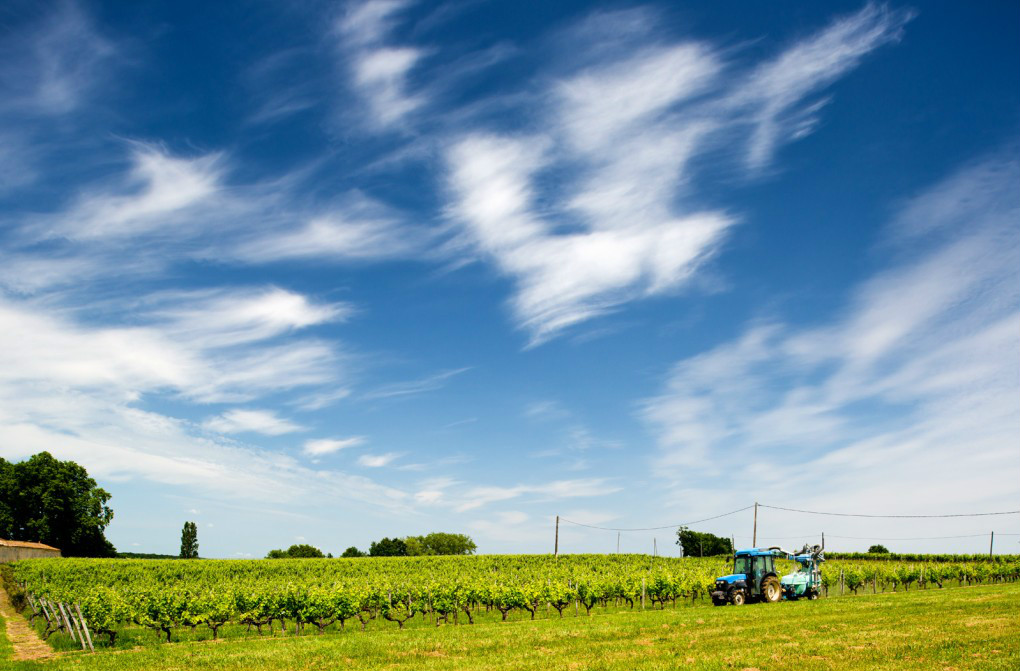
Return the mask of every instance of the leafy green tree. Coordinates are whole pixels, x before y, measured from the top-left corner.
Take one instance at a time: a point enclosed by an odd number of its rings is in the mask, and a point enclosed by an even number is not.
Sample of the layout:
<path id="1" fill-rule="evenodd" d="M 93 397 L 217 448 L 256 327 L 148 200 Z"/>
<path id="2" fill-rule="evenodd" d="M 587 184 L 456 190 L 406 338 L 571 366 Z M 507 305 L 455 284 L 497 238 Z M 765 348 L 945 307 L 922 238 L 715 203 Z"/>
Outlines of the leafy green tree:
<path id="1" fill-rule="evenodd" d="M 407 546 L 404 540 L 397 538 L 392 539 L 385 537 L 378 542 L 374 542 L 370 545 L 369 552 L 369 556 L 375 557 L 384 556 L 407 556 Z"/>
<path id="2" fill-rule="evenodd" d="M 869 547 L 868 553 L 877 554 L 879 553 L 884 554 L 888 554 L 889 550 L 883 545 L 880 544 L 876 544 Z"/>
<path id="3" fill-rule="evenodd" d="M 286 550 L 275 549 L 270 551 L 265 558 L 269 559 L 304 558 L 324 558 L 325 556 L 322 551 L 315 547 L 308 544 L 296 544 L 291 546 Z"/>
<path id="4" fill-rule="evenodd" d="M 199 557 L 198 551 L 197 526 L 195 522 L 185 522 L 182 531 L 180 554 L 180 558 L 185 559 L 192 559 Z"/>
<path id="5" fill-rule="evenodd" d="M 684 556 L 711 556 L 731 554 L 734 550 L 730 539 L 714 535 L 710 533 L 693 531 L 684 526 L 677 530 L 677 545 L 681 546 Z"/>
<path id="6" fill-rule="evenodd" d="M 411 536 L 404 539 L 408 556 L 429 555 L 466 555 L 473 554 L 477 547 L 473 540 L 468 535 L 436 532 L 421 536 Z"/>
<path id="7" fill-rule="evenodd" d="M 47 452 L 41 452 L 22 462 L 12 463 L 0 458 L 0 537 L 15 540 L 40 542 L 59 548 L 64 556 L 111 557 L 116 556 L 116 550 L 103 534 L 113 518 L 113 511 L 107 504 L 111 495 L 98 486 L 83 467 L 72 461 L 60 461 Z"/>
<path id="8" fill-rule="evenodd" d="M 359 557 L 363 557 L 367 555 L 356 547 L 352 546 L 346 549 L 341 555 L 341 557 L 348 558 Z"/>

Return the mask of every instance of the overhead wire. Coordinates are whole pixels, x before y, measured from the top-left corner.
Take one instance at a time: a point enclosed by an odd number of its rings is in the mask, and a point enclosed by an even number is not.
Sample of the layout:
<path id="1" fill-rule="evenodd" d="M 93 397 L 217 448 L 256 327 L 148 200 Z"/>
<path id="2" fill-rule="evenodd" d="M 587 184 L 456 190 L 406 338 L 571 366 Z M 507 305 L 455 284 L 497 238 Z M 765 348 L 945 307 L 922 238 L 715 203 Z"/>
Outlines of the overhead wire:
<path id="1" fill-rule="evenodd" d="M 759 507 L 798 513 L 831 516 L 869 518 L 951 518 L 992 516 L 1020 514 L 1020 510 L 980 513 L 967 513 L 951 514 L 929 515 L 890 515 L 860 514 L 825 512 L 789 508 L 762 504 L 758 504 Z"/>
<path id="2" fill-rule="evenodd" d="M 563 517 L 559 518 L 561 522 L 566 522 L 578 526 L 601 530 L 616 531 L 647 531 L 669 529 L 696 524 L 717 519 L 752 509 L 755 506 L 751 505 L 743 508 L 711 517 L 684 523 L 642 528 L 612 528 L 586 524 L 570 520 Z"/>

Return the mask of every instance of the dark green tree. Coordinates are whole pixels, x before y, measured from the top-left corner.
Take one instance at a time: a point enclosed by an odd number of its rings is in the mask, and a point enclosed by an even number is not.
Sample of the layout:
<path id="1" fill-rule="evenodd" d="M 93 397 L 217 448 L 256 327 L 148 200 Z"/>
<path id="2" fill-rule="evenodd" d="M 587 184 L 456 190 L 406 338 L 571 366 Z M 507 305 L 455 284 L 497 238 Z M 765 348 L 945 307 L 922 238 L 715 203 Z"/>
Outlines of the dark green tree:
<path id="1" fill-rule="evenodd" d="M 291 546 L 286 550 L 271 550 L 267 555 L 266 559 L 306 558 L 324 558 L 325 556 L 322 551 L 315 547 L 308 544 L 296 544 Z"/>
<path id="2" fill-rule="evenodd" d="M 370 545 L 369 552 L 369 556 L 375 557 L 386 556 L 407 556 L 407 546 L 404 540 L 397 538 L 391 539 L 385 537 L 378 542 L 374 542 Z"/>
<path id="3" fill-rule="evenodd" d="M 59 548 L 64 556 L 111 557 L 116 556 L 116 550 L 103 534 L 113 518 L 113 511 L 107 504 L 111 495 L 98 486 L 83 467 L 72 461 L 60 461 L 47 452 L 41 452 L 20 463 L 12 463 L 0 458 L 0 537 L 15 540 L 40 542 Z"/>
<path id="4" fill-rule="evenodd" d="M 711 556 L 731 554 L 734 550 L 730 539 L 714 535 L 710 533 L 693 531 L 684 526 L 677 530 L 677 544 L 682 548 L 684 556 Z"/>
<path id="5" fill-rule="evenodd" d="M 875 553 L 888 554 L 889 550 L 883 545 L 879 544 L 876 544 L 869 547 L 868 553 Z"/>
<path id="6" fill-rule="evenodd" d="M 408 555 L 466 555 L 473 554 L 477 547 L 473 540 L 468 535 L 449 533 L 436 532 L 421 536 L 412 536 L 404 539 Z"/>
<path id="7" fill-rule="evenodd" d="M 198 550 L 197 526 L 195 522 L 185 522 L 182 531 L 180 554 L 180 558 L 185 559 L 194 559 L 199 557 Z"/>
<path id="8" fill-rule="evenodd" d="M 352 546 L 344 551 L 340 556 L 346 558 L 359 557 L 363 557 L 367 555 L 356 547 Z"/>

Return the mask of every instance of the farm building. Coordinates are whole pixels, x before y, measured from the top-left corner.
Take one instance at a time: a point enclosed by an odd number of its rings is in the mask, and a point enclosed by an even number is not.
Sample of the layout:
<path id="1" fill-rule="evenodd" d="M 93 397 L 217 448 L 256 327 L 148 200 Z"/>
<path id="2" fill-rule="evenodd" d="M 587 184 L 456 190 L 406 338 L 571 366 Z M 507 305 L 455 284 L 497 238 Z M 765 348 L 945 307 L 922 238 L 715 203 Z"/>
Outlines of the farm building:
<path id="1" fill-rule="evenodd" d="M 22 559 L 54 557 L 60 557 L 61 553 L 59 549 L 42 543 L 18 541 L 0 539 L 0 563 L 16 561 Z"/>

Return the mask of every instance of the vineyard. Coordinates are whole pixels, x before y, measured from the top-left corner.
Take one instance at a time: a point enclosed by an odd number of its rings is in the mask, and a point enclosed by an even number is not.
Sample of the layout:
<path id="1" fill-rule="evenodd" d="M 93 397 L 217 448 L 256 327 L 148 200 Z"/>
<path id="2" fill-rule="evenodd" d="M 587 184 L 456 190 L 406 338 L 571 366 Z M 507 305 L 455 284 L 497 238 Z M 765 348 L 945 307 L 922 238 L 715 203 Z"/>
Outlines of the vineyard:
<path id="1" fill-rule="evenodd" d="M 60 626 L 60 606 L 87 624 L 96 648 L 209 638 L 316 633 L 500 622 L 512 619 L 539 619 L 587 616 L 599 611 L 676 608 L 704 604 L 716 577 L 731 571 L 726 558 L 653 558 L 646 555 L 582 555 L 552 556 L 515 555 L 507 556 L 294 560 L 192 560 L 184 561 L 55 559 L 28 560 L 14 564 L 14 576 L 26 588 L 26 614 L 57 649 L 76 645 Z M 951 561 L 841 560 L 825 563 L 822 585 L 829 596 L 1011 582 L 1020 578 L 1020 557 L 1013 556 L 991 561 Z"/>

